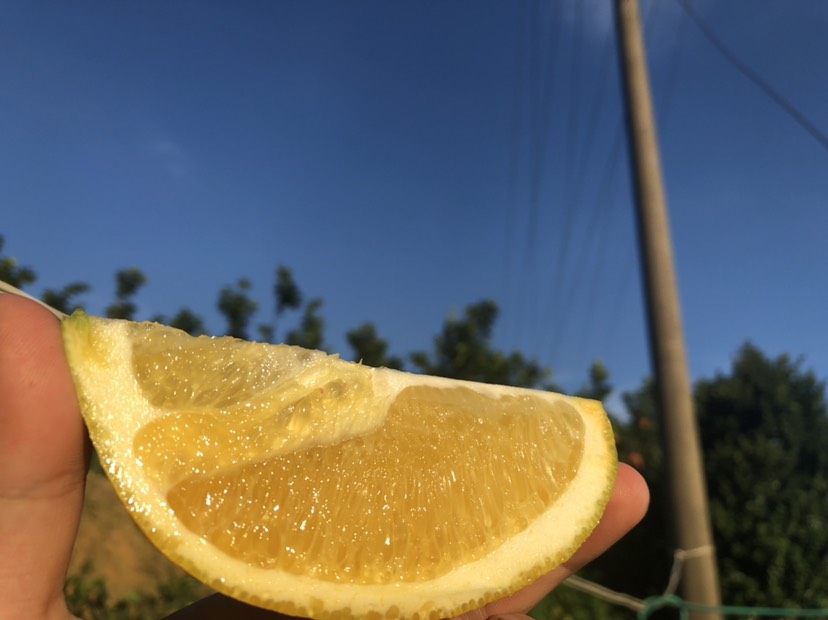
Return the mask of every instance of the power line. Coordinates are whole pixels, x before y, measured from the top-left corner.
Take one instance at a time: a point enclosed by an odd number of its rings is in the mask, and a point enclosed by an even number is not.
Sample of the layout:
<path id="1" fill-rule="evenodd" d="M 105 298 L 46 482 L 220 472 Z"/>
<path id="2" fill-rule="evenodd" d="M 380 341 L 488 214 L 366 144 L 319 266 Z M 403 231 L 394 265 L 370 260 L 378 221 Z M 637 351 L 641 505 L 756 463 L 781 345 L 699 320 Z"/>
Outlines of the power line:
<path id="1" fill-rule="evenodd" d="M 511 339 L 523 344 L 534 342 L 534 335 L 538 330 L 538 251 L 545 164 L 553 115 L 553 95 L 555 90 L 561 22 L 554 14 L 559 9 L 558 2 L 550 2 L 548 6 L 538 2 L 524 4 L 518 20 L 519 48 L 516 57 L 515 72 L 517 85 L 512 107 L 513 129 L 509 184 L 513 207 L 509 213 L 507 251 L 507 278 L 515 282 L 504 284 L 509 296 L 509 306 L 519 314 L 517 333 Z M 524 209 L 517 209 L 522 202 L 518 197 L 524 179 L 528 193 Z M 523 175 L 524 149 L 528 162 Z M 523 250 L 519 259 L 515 246 Z M 528 131 L 526 141 L 521 134 Z"/>
<path id="2" fill-rule="evenodd" d="M 598 305 L 597 300 L 600 289 L 599 284 L 601 274 L 607 263 L 608 238 L 610 231 L 612 206 L 617 198 L 619 192 L 611 193 L 621 160 L 622 133 L 620 123 L 616 129 L 611 146 L 607 153 L 601 184 L 592 209 L 587 238 L 581 246 L 581 254 L 577 264 L 585 264 L 587 257 L 594 257 L 593 263 L 595 267 L 587 289 L 584 317 L 584 325 L 589 326 L 594 319 L 594 313 Z M 574 282 L 569 298 L 576 299 L 587 282 L 587 278 L 579 278 Z M 584 328 L 582 332 L 582 349 L 586 349 L 585 342 L 588 334 L 594 331 Z M 618 316 L 618 312 L 614 311 L 610 313 L 610 322 Z M 616 300 L 616 296 L 608 295 L 607 299 Z"/>
<path id="3" fill-rule="evenodd" d="M 620 162 L 621 146 L 621 128 L 619 119 L 611 149 L 612 159 L 606 162 L 607 167 L 598 200 L 592 214 L 589 230 L 596 231 L 583 246 L 584 254 L 577 264 L 582 264 L 587 255 L 595 255 L 597 265 L 603 264 L 606 259 L 607 244 L 603 240 L 607 233 L 610 207 L 604 204 L 612 199 L 609 194 L 609 181 L 615 177 Z M 609 319 L 603 326 L 603 336 L 596 340 L 605 344 L 608 350 L 617 338 L 621 309 L 626 303 L 630 293 L 632 279 L 624 277 L 633 272 L 636 265 L 636 256 L 630 245 L 623 252 L 626 257 L 616 256 L 616 262 L 619 267 L 614 289 L 605 296 L 612 300 L 616 311 L 611 313 Z M 680 56 L 685 44 L 688 21 L 683 13 L 676 28 L 676 33 L 667 65 L 666 75 L 660 93 L 661 121 L 666 125 L 669 117 Z M 594 277 L 590 283 L 586 299 L 585 324 L 591 325 L 599 293 L 598 278 Z M 646 9 L 645 32 L 648 36 L 656 27 L 662 5 L 655 0 Z M 586 349 L 586 329 L 581 341 L 581 349 Z M 596 237 L 602 239 L 597 245 L 597 250 L 593 251 Z M 578 295 L 574 289 L 571 296 Z"/>
<path id="4" fill-rule="evenodd" d="M 518 175 L 520 160 L 522 127 L 521 116 L 525 78 L 523 69 L 526 50 L 526 38 L 524 34 L 524 29 L 530 17 L 527 3 L 520 3 L 516 21 L 516 32 L 515 36 L 516 44 L 514 68 L 514 87 L 512 100 L 511 137 L 511 144 L 509 162 L 507 207 L 504 245 L 505 257 L 502 275 L 503 279 L 502 290 L 503 296 L 510 309 L 514 309 L 519 304 L 511 304 L 514 288 L 512 284 L 515 236 L 516 232 L 517 207 L 518 199 Z M 511 339 L 516 335 L 511 333 Z"/>
<path id="5" fill-rule="evenodd" d="M 541 89 L 538 84 L 539 78 L 543 71 L 543 64 L 541 60 L 540 28 L 541 6 L 537 4 L 529 22 L 528 95 L 529 108 L 528 117 L 530 169 L 530 192 L 526 228 L 523 268 L 519 272 L 519 297 L 525 300 L 521 307 L 524 316 L 521 325 L 524 331 L 519 336 L 519 342 L 525 342 L 526 329 L 534 329 L 536 313 L 533 292 L 536 293 L 537 237 L 539 210 L 540 176 L 540 163 L 543 153 L 543 144 L 539 132 L 541 108 Z"/>
<path id="6" fill-rule="evenodd" d="M 664 79 L 660 94 L 661 108 L 662 112 L 660 116 L 665 129 L 662 133 L 662 140 L 666 135 L 666 129 L 672 107 L 673 96 L 675 91 L 676 76 L 678 72 L 678 68 L 682 52 L 686 43 L 688 21 L 685 13 L 682 13 L 676 28 L 676 33 L 669 58 L 667 72 L 667 77 Z"/>
<path id="7" fill-rule="evenodd" d="M 587 285 L 586 311 L 581 322 L 581 342 L 585 342 L 594 310 L 593 301 L 598 295 L 598 285 L 604 266 L 607 244 L 603 242 L 609 233 L 610 191 L 620 160 L 622 141 L 621 118 L 613 122 L 611 145 L 607 151 L 600 182 L 592 208 L 586 215 L 588 223 L 583 241 L 578 244 L 579 252 L 574 265 L 581 267 L 581 275 L 570 274 L 569 280 L 560 288 L 553 288 L 545 316 L 551 314 L 552 301 L 566 300 L 562 317 L 550 322 L 553 330 L 553 345 L 551 349 L 553 365 L 557 365 L 557 350 L 565 334 L 575 333 L 569 327 L 576 300 Z M 609 82 L 609 66 L 614 38 L 608 35 L 602 55 L 602 64 L 598 90 L 592 99 L 596 104 L 591 111 L 587 136 L 576 167 L 575 180 L 575 189 L 567 204 L 572 210 L 578 209 L 585 184 L 585 173 L 591 152 L 597 123 L 598 111 L 606 98 L 602 95 Z M 660 4 L 652 1 L 646 9 L 645 29 L 648 33 L 653 29 Z M 594 257 L 588 278 L 585 267 L 588 257 Z M 566 262 L 570 252 L 565 252 L 562 262 Z M 670 66 L 674 70 L 675 63 L 674 59 Z M 593 249 L 598 241 L 598 251 Z"/>
<path id="8" fill-rule="evenodd" d="M 569 260 L 569 250 L 574 231 L 575 221 L 577 188 L 573 182 L 575 165 L 578 158 L 578 132 L 580 117 L 581 64 L 583 59 L 583 4 L 576 0 L 572 40 L 572 56 L 570 60 L 568 116 L 565 138 L 565 152 L 563 188 L 561 204 L 563 209 L 556 259 L 554 263 L 555 271 L 554 276 L 550 283 L 551 288 L 549 292 L 550 307 L 555 302 L 560 302 L 560 297 L 555 297 L 563 288 Z M 563 320 L 550 321 L 555 335 L 553 339 L 552 348 L 553 353 L 558 350 Z M 542 349 L 543 343 L 539 341 L 538 343 Z"/>
<path id="9" fill-rule="evenodd" d="M 605 92 L 609 82 L 609 73 L 608 69 L 611 64 L 612 38 L 607 36 L 601 58 L 601 66 L 587 119 L 587 133 L 575 167 L 573 189 L 567 197 L 566 206 L 570 214 L 578 210 L 586 183 L 586 171 L 592 154 L 596 130 L 606 97 Z M 583 277 L 571 275 L 567 283 L 555 279 L 556 286 L 551 289 L 545 312 L 545 317 L 552 314 L 554 304 L 561 305 L 561 300 L 565 300 L 562 310 L 564 314 L 555 321 L 550 321 L 553 332 L 551 353 L 553 361 L 553 365 L 557 365 L 559 350 L 564 333 L 569 333 L 567 326 L 574 303 L 575 293 L 583 281 Z M 592 246 L 596 221 L 596 211 L 601 211 L 601 199 L 608 182 L 608 165 L 605 164 L 597 200 L 593 208 L 592 215 L 586 228 L 586 240 L 578 245 L 578 257 L 573 264 L 577 266 L 583 266 L 588 255 L 588 246 Z M 620 124 L 616 129 L 616 137 L 613 144 L 618 143 L 618 148 L 612 146 L 607 153 L 607 158 L 616 158 L 620 152 Z M 570 251 L 559 253 L 559 263 L 565 263 Z M 571 236 L 569 227 L 565 227 L 567 237 Z M 559 264 L 559 275 L 563 272 L 563 267 Z M 593 277 L 597 279 L 599 271 L 595 271 Z M 561 293 L 565 288 L 566 294 Z"/>
<path id="10" fill-rule="evenodd" d="M 773 87 L 743 61 L 720 39 L 703 20 L 692 6 L 690 0 L 677 0 L 681 7 L 708 40 L 734 67 L 752 82 L 778 105 L 824 148 L 828 151 L 828 136 L 809 119 L 789 100 Z"/>
<path id="11" fill-rule="evenodd" d="M 540 297 L 537 269 L 537 237 L 540 226 L 540 207 L 542 191 L 544 166 L 548 151 L 553 115 L 553 99 L 560 55 L 561 29 L 563 20 L 560 4 L 553 1 L 550 5 L 549 21 L 550 27 L 547 43 L 545 64 L 540 60 L 542 48 L 540 8 L 537 17 L 535 34 L 537 78 L 538 82 L 535 101 L 540 107 L 533 111 L 534 121 L 531 128 L 533 137 L 530 167 L 530 198 L 528 227 L 529 245 L 527 249 L 531 251 L 531 262 L 527 264 L 524 276 L 530 280 L 531 298 L 527 300 L 526 305 L 531 314 L 524 326 L 529 329 L 530 341 L 537 343 L 530 335 L 542 332 L 539 314 Z M 556 8 L 559 14 L 553 13 Z"/>

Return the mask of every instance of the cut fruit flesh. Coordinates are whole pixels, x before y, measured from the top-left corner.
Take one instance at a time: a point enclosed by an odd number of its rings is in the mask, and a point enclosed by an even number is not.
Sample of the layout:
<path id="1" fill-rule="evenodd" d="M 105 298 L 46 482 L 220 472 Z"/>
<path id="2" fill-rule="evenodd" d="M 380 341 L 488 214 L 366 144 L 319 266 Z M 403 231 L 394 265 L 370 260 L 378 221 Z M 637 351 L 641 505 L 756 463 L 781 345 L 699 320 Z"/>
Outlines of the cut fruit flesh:
<path id="1" fill-rule="evenodd" d="M 161 551 L 209 585 L 236 598 L 285 613 L 315 617 L 440 618 L 464 612 L 511 593 L 567 560 L 596 525 L 614 484 L 616 464 L 610 424 L 598 403 L 544 392 L 485 385 L 364 367 L 315 351 L 277 345 L 256 345 L 226 338 L 192 338 L 168 327 L 74 316 L 64 322 L 64 340 L 87 424 L 104 467 L 132 516 Z"/>

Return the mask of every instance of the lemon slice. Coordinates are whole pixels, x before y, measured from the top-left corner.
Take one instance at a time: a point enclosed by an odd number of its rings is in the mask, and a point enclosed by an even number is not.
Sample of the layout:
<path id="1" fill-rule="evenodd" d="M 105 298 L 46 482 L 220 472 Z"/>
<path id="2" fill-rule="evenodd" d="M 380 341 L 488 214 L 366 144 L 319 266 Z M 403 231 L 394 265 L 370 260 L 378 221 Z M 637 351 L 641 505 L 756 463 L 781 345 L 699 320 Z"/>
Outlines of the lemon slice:
<path id="1" fill-rule="evenodd" d="M 65 347 L 89 433 L 117 493 L 142 530 L 164 554 L 216 590 L 258 606 L 288 614 L 318 618 L 445 618 L 510 594 L 567 560 L 597 524 L 614 484 L 617 462 L 610 424 L 599 403 L 546 392 L 473 383 L 367 367 L 319 352 L 289 346 L 258 344 L 227 338 L 194 337 L 162 325 L 95 318 L 78 312 L 62 323 Z"/>

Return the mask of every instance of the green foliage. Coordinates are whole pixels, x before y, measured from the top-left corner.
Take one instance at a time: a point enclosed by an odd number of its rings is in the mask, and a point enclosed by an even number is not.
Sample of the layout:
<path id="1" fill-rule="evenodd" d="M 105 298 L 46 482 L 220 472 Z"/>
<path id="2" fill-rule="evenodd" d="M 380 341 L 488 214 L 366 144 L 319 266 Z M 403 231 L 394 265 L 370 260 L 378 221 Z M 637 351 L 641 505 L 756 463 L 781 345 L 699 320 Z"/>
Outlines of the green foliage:
<path id="1" fill-rule="evenodd" d="M 663 454 L 660 441 L 659 409 L 655 384 L 651 378 L 646 378 L 639 390 L 622 394 L 629 418 L 625 424 L 616 423 L 616 439 L 620 457 L 637 468 L 651 485 L 658 483 L 663 479 Z"/>
<path id="2" fill-rule="evenodd" d="M 661 594 L 666 587 L 673 560 L 673 546 L 669 529 L 669 506 L 667 502 L 666 487 L 667 482 L 663 469 L 663 453 L 661 445 L 657 397 L 654 381 L 646 378 L 638 391 L 622 394 L 628 416 L 626 420 L 612 419 L 619 459 L 635 467 L 647 482 L 652 498 L 648 512 L 637 527 L 587 569 L 587 575 L 611 588 L 641 598 Z M 630 570 L 630 564 L 636 566 L 635 570 Z"/>
<path id="3" fill-rule="evenodd" d="M 610 588 L 642 599 L 662 594 L 667 584 L 673 560 L 673 547 L 669 525 L 669 506 L 667 502 L 666 478 L 663 469 L 663 455 L 660 438 L 659 411 L 654 381 L 648 377 L 637 391 L 622 394 L 628 416 L 626 419 L 612 418 L 619 459 L 635 467 L 647 482 L 651 495 L 650 508 L 640 524 L 607 552 L 581 572 L 584 576 Z M 674 618 L 672 611 L 657 612 L 654 618 Z"/>
<path id="4" fill-rule="evenodd" d="M 75 282 L 69 284 L 58 290 L 50 289 L 46 289 L 41 296 L 41 301 L 66 314 L 71 314 L 76 310 L 84 306 L 80 303 L 76 303 L 75 298 L 89 291 L 91 287 L 87 284 L 82 282 Z"/>
<path id="5" fill-rule="evenodd" d="M 299 346 L 310 349 L 324 350 L 324 320 L 319 314 L 319 310 L 323 304 L 322 300 L 317 298 L 308 302 L 305 308 L 299 327 L 288 332 L 285 341 L 287 344 Z"/>
<path id="6" fill-rule="evenodd" d="M 490 383 L 534 388 L 539 387 L 548 377 L 550 373 L 535 362 L 526 360 L 520 352 L 505 354 L 493 349 L 490 342 L 498 311 L 497 305 L 491 300 L 485 300 L 466 307 L 462 318 L 449 318 L 436 338 L 433 353 L 417 352 L 411 355 L 411 360 L 418 369 L 426 374 Z"/>
<path id="7" fill-rule="evenodd" d="M 695 390 L 696 409 L 703 448 L 712 524 L 719 565 L 723 600 L 728 604 L 779 607 L 828 607 L 828 530 L 825 517 L 828 513 L 828 417 L 825 399 L 825 385 L 786 356 L 770 359 L 754 346 L 746 345 L 738 352 L 730 372 L 698 383 Z M 650 379 L 638 391 L 624 395 L 631 419 L 617 428 L 620 457 L 638 467 L 650 485 L 652 508 L 642 524 L 596 563 L 602 583 L 641 596 L 649 596 L 657 583 L 664 587 L 669 569 L 667 492 L 659 437 L 656 390 Z M 635 571 L 624 570 L 632 562 L 641 569 Z"/>
<path id="8" fill-rule="evenodd" d="M 140 288 L 146 284 L 147 278 L 139 268 L 131 267 L 116 272 L 116 298 L 114 302 L 106 308 L 105 313 L 110 318 L 130 320 L 134 320 L 134 318 L 137 308 L 132 300 Z"/>
<path id="9" fill-rule="evenodd" d="M 627 609 L 611 605 L 594 597 L 569 587 L 564 584 L 544 598 L 528 615 L 537 620 L 635 620 L 635 614 Z"/>
<path id="10" fill-rule="evenodd" d="M 243 277 L 233 286 L 224 287 L 219 294 L 218 308 L 227 321 L 226 335 L 249 340 L 250 323 L 258 310 L 258 303 L 251 297 L 252 283 Z M 301 308 L 303 296 L 288 267 L 280 266 L 276 272 L 276 282 L 273 289 L 275 297 L 275 318 L 273 324 L 263 323 L 257 326 L 259 340 L 266 342 L 276 341 L 277 333 L 276 324 L 287 309 L 295 310 Z M 298 327 L 288 332 L 285 338 L 286 343 L 314 349 L 323 349 L 325 320 L 318 314 L 323 302 L 319 299 L 312 299 L 306 304 Z"/>
<path id="11" fill-rule="evenodd" d="M 349 344 L 353 348 L 354 359 L 368 366 L 402 369 L 403 365 L 402 360 L 396 357 L 388 355 L 388 342 L 378 335 L 376 328 L 373 323 L 366 323 L 348 332 L 346 336 Z"/>
<path id="12" fill-rule="evenodd" d="M 609 550 L 582 571 L 581 575 L 619 592 L 623 592 L 641 599 L 664 593 L 672 563 L 672 545 L 668 528 L 668 506 L 666 502 L 665 479 L 662 469 L 663 458 L 657 421 L 657 404 L 654 383 L 650 380 L 645 380 L 640 390 L 622 395 L 629 417 L 623 420 L 613 417 L 612 421 L 620 460 L 634 466 L 646 480 L 652 496 L 650 508 L 640 524 Z M 602 378 L 602 374 L 593 367 L 591 386 L 599 392 L 606 380 Z M 660 612 L 657 617 L 674 617 L 669 613 Z"/>
<path id="13" fill-rule="evenodd" d="M 218 308 L 227 321 L 226 335 L 243 339 L 248 339 L 248 330 L 251 319 L 257 310 L 258 305 L 250 296 L 252 285 L 248 279 L 242 277 L 235 286 L 225 286 L 220 293 L 218 303 Z"/>
<path id="14" fill-rule="evenodd" d="M 300 309 L 303 297 L 299 288 L 295 281 L 291 270 L 284 266 L 278 266 L 276 274 L 276 283 L 274 287 L 274 291 L 276 299 L 276 312 L 277 316 L 281 316 L 286 309 Z"/>
<path id="15" fill-rule="evenodd" d="M 582 389 L 577 392 L 577 395 L 584 398 L 588 398 L 600 401 L 604 401 L 613 391 L 612 385 L 609 382 L 609 372 L 605 365 L 599 360 L 592 364 L 589 373 L 589 381 Z"/>
<path id="16" fill-rule="evenodd" d="M 106 583 L 102 578 L 92 576 L 93 569 L 91 564 L 85 564 L 79 573 L 69 576 L 64 587 L 65 598 L 70 612 L 82 620 L 145 620 L 149 618 L 161 618 L 209 594 L 210 590 L 191 577 L 185 575 L 160 585 L 154 593 L 147 595 L 134 594 L 113 601 Z"/>
<path id="17" fill-rule="evenodd" d="M 828 512 L 828 417 L 825 399 L 825 385 L 786 356 L 770 359 L 748 344 L 738 354 L 730 374 L 700 382 L 695 390 L 711 505 L 711 515 L 722 576 L 722 586 L 729 604 L 828 608 L 828 528 L 825 523 Z"/>
<path id="18" fill-rule="evenodd" d="M 168 325 L 184 331 L 191 335 L 196 336 L 206 334 L 206 330 L 202 319 L 188 308 L 182 308 L 177 314 L 170 318 L 162 316 L 158 316 L 152 319 L 153 321 Z"/>
<path id="19" fill-rule="evenodd" d="M 265 342 L 275 342 L 277 337 L 277 326 L 286 310 L 297 310 L 301 308 L 303 296 L 293 276 L 292 272 L 287 266 L 279 265 L 276 271 L 276 281 L 273 288 L 275 299 L 275 317 L 272 325 L 264 324 L 259 326 L 260 339 Z"/>
<path id="20" fill-rule="evenodd" d="M 19 265 L 17 261 L 14 257 L 4 257 L 0 256 L 0 279 L 17 288 L 22 289 L 36 281 L 37 277 L 35 273 L 31 268 Z M 4 237 L 0 234 L 0 254 L 2 253 L 5 242 Z"/>

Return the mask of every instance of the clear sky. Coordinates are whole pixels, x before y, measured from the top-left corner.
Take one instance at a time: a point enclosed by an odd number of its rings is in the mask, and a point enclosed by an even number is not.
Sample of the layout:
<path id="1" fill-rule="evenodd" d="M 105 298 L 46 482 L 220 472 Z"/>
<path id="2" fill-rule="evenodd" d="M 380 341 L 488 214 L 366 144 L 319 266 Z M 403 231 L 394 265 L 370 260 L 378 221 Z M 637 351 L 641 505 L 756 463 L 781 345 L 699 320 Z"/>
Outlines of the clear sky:
<path id="1" fill-rule="evenodd" d="M 3 2 L 0 35 L 0 227 L 8 254 L 38 271 L 34 294 L 80 280 L 95 287 L 84 299 L 96 313 L 112 300 L 115 271 L 137 265 L 150 279 L 138 297 L 141 318 L 190 306 L 217 332 L 224 327 L 215 309 L 218 290 L 244 276 L 250 279 L 265 314 L 271 313 L 275 266 L 289 265 L 306 297 L 322 297 L 329 350 L 347 353 L 345 331 L 372 320 L 398 356 L 427 347 L 447 316 L 482 298 L 496 299 L 501 309 L 495 343 L 539 359 L 569 391 L 580 387 L 593 360 L 603 359 L 618 390 L 633 389 L 650 373 L 610 0 L 539 2 L 495 0 L 183 2 Z M 725 371 L 739 346 L 749 339 L 771 355 L 790 353 L 823 378 L 828 377 L 828 149 L 715 48 L 675 0 L 642 1 L 691 371 L 694 379 Z M 828 14 L 826 0 L 692 0 L 696 12 L 735 55 L 821 131 L 828 132 Z"/>

